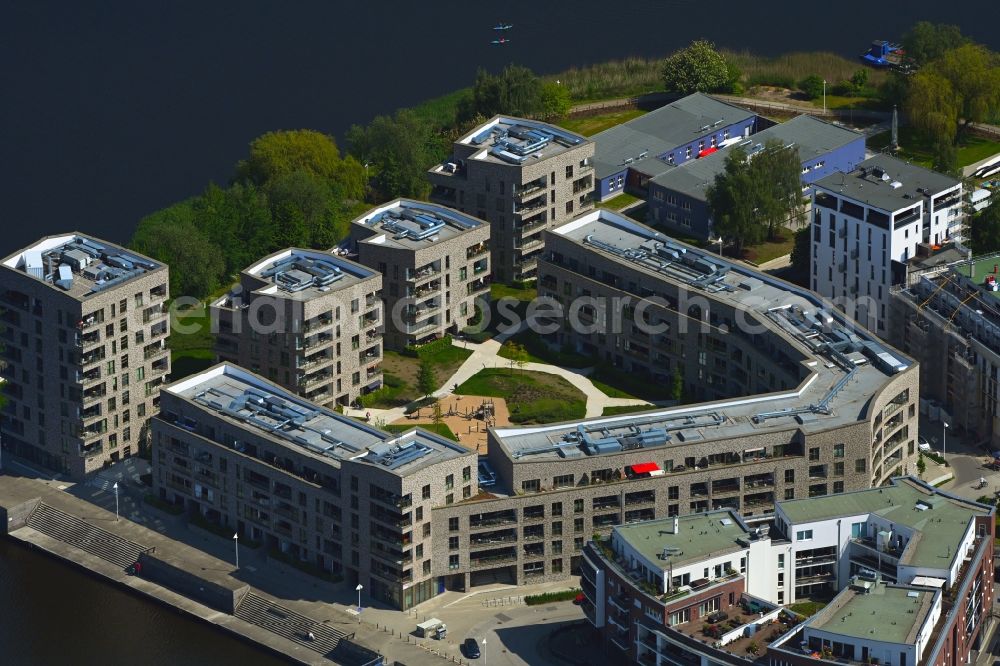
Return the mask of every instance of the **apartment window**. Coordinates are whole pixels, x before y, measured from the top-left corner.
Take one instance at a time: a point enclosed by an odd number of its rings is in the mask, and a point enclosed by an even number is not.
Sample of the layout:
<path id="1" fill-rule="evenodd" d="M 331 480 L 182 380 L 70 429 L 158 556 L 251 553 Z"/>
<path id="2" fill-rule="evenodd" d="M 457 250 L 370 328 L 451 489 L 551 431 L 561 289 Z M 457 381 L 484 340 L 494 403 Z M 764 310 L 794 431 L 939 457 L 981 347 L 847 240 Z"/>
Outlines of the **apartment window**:
<path id="1" fill-rule="evenodd" d="M 419 559 L 423 557 L 423 544 L 418 544 L 415 549 L 415 558 Z"/>
<path id="2" fill-rule="evenodd" d="M 779 553 L 777 561 L 777 569 L 782 570 L 784 569 L 785 561 L 785 557 L 784 553 Z"/>
<path id="3" fill-rule="evenodd" d="M 454 503 L 454 494 L 452 493 L 448 493 L 445 497 L 445 502 L 446 504 L 450 504 Z"/>
<path id="4" fill-rule="evenodd" d="M 554 521 L 551 526 L 551 532 L 552 536 L 562 536 L 562 521 Z"/>
<path id="5" fill-rule="evenodd" d="M 574 475 L 570 474 L 568 475 L 558 475 L 553 478 L 553 488 L 565 487 L 569 487 L 574 485 Z"/>
<path id="6" fill-rule="evenodd" d="M 813 447 L 809 449 L 809 461 L 816 461 L 820 459 L 820 451 L 819 447 Z"/>
<path id="7" fill-rule="evenodd" d="M 675 500 L 679 499 L 679 486 L 669 486 L 668 489 L 668 500 Z"/>
<path id="8" fill-rule="evenodd" d="M 844 481 L 836 481 L 833 485 L 833 493 L 844 493 Z"/>
<path id="9" fill-rule="evenodd" d="M 583 541 L 584 541 L 582 537 L 579 537 L 574 539 L 574 550 L 577 551 L 581 551 L 583 547 Z"/>
<path id="10" fill-rule="evenodd" d="M 449 555 L 449 569 L 456 569 L 460 567 L 459 555 Z"/>
<path id="11" fill-rule="evenodd" d="M 426 500 L 431 498 L 431 487 L 429 484 L 423 486 L 422 491 L 422 499 Z"/>
<path id="12" fill-rule="evenodd" d="M 575 518 L 574 521 L 574 532 L 579 533 L 583 532 L 584 528 L 584 518 Z"/>
<path id="13" fill-rule="evenodd" d="M 552 559 L 551 569 L 552 573 L 562 573 L 563 569 L 563 559 Z"/>
<path id="14" fill-rule="evenodd" d="M 415 511 L 415 520 L 419 522 L 423 520 L 423 508 L 422 506 L 418 506 Z"/>
<path id="15" fill-rule="evenodd" d="M 459 517 L 450 517 L 449 520 L 449 531 L 457 531 L 460 529 L 459 522 Z"/>
<path id="16" fill-rule="evenodd" d="M 574 202 L 572 200 L 568 200 L 565 204 L 565 213 L 568 215 L 573 213 L 574 206 Z"/>
<path id="17" fill-rule="evenodd" d="M 463 489 L 463 499 L 467 499 L 471 497 L 471 486 L 464 486 Z"/>
<path id="18" fill-rule="evenodd" d="M 426 559 L 423 563 L 423 575 L 427 575 L 431 573 L 431 561 Z"/>
<path id="19" fill-rule="evenodd" d="M 784 473 L 784 478 L 786 483 L 794 483 L 795 477 L 795 469 L 786 469 Z"/>
<path id="20" fill-rule="evenodd" d="M 581 499 L 574 499 L 574 513 L 583 513 L 584 509 L 584 501 L 581 497 Z"/>
<path id="21" fill-rule="evenodd" d="M 789 488 L 784 490 L 784 499 L 786 500 L 790 500 L 794 499 L 794 490 L 793 488 Z"/>
<path id="22" fill-rule="evenodd" d="M 679 515 L 679 504 L 669 504 L 668 507 L 668 517 L 673 517 Z"/>
<path id="23" fill-rule="evenodd" d="M 843 458 L 845 453 L 845 445 L 842 443 L 838 443 L 834 445 L 834 458 Z"/>
<path id="24" fill-rule="evenodd" d="M 431 534 L 431 523 L 423 523 L 422 534 L 425 537 L 429 537 Z"/>
<path id="25" fill-rule="evenodd" d="M 563 547 L 562 541 L 551 541 L 551 553 L 556 555 L 562 553 L 562 545 Z"/>
<path id="26" fill-rule="evenodd" d="M 856 473 L 862 473 L 866 472 L 867 466 L 867 459 L 863 458 L 856 459 L 855 469 Z"/>
<path id="27" fill-rule="evenodd" d="M 562 516 L 562 502 L 556 502 L 551 504 L 551 516 Z"/>
<path id="28" fill-rule="evenodd" d="M 796 541 L 805 541 L 812 540 L 813 536 L 813 532 L 810 528 L 810 530 L 800 530 L 796 532 Z"/>
<path id="29" fill-rule="evenodd" d="M 536 479 L 531 480 L 526 480 L 522 482 L 522 491 L 527 492 L 538 492 L 540 489 L 540 480 Z"/>
<path id="30" fill-rule="evenodd" d="M 835 462 L 833 469 L 833 476 L 843 476 L 845 472 L 845 466 L 843 462 Z"/>

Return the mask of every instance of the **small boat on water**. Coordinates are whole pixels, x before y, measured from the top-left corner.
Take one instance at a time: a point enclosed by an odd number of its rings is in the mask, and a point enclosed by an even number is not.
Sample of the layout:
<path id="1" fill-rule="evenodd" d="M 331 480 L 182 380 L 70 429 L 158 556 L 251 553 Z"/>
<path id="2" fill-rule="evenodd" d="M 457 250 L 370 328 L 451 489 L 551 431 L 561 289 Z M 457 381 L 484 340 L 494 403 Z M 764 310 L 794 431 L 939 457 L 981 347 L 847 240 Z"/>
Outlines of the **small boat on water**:
<path id="1" fill-rule="evenodd" d="M 503 31 L 511 29 L 513 27 L 512 24 L 505 24 L 501 22 L 493 27 L 494 30 L 499 31 Z"/>
<path id="2" fill-rule="evenodd" d="M 905 53 L 901 45 L 882 40 L 877 40 L 872 43 L 871 48 L 859 57 L 864 63 L 877 68 L 900 68 L 904 65 Z"/>
<path id="3" fill-rule="evenodd" d="M 503 45 L 511 42 L 512 40 L 501 37 L 502 38 L 492 40 L 490 44 L 499 45 Z"/>

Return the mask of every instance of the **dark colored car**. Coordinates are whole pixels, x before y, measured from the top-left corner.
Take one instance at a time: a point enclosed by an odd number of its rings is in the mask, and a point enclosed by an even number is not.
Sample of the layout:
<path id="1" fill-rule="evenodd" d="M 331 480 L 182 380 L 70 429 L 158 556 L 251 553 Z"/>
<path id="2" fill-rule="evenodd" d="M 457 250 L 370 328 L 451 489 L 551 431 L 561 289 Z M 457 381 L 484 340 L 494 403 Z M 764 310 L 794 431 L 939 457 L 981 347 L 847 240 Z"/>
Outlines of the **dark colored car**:
<path id="1" fill-rule="evenodd" d="M 463 650 L 467 658 L 472 659 L 480 658 L 481 654 L 478 642 L 472 638 L 467 638 L 463 644 Z"/>

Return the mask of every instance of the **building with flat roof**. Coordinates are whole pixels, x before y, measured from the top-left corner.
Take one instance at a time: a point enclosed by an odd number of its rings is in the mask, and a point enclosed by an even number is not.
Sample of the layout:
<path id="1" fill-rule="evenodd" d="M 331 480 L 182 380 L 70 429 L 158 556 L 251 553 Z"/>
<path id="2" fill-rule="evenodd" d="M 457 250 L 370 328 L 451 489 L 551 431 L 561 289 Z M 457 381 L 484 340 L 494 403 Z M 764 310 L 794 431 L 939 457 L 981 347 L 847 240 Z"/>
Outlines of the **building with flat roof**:
<path id="1" fill-rule="evenodd" d="M 593 208 L 593 166 L 594 144 L 582 136 L 543 122 L 497 115 L 455 142 L 451 156 L 427 172 L 433 188 L 430 197 L 432 202 L 469 213 L 490 223 L 490 245 L 494 278 L 503 282 L 534 279 L 537 260 L 542 248 L 541 232 Z"/>
<path id="2" fill-rule="evenodd" d="M 479 219 L 442 206 L 403 199 L 399 199 L 369 211 L 354 221 L 351 228 L 352 247 L 357 251 L 359 262 L 381 273 L 386 316 L 385 343 L 394 350 L 420 344 L 460 330 L 475 316 L 476 297 L 488 298 L 491 280 L 489 248 L 490 225 Z"/>
<path id="3" fill-rule="evenodd" d="M 765 149 L 769 142 L 777 142 L 782 149 L 797 150 L 802 166 L 802 182 L 804 186 L 833 173 L 850 171 L 865 159 L 865 139 L 862 133 L 806 115 L 801 115 L 786 122 L 775 125 L 702 157 L 679 163 L 649 181 L 647 222 L 679 231 L 684 235 L 707 239 L 713 236 L 713 225 L 707 202 L 707 189 L 724 170 L 727 158 L 733 149 L 740 147 L 751 157 Z"/>
<path id="4" fill-rule="evenodd" d="M 240 282 L 234 289 L 211 304 L 212 323 L 217 328 L 216 353 L 219 360 L 241 365 L 318 404 L 353 404 L 358 396 L 381 386 L 383 317 L 381 300 L 382 276 L 377 272 L 332 253 L 289 247 L 262 259 L 241 272 Z"/>
<path id="5" fill-rule="evenodd" d="M 586 546 L 581 571 L 584 614 L 602 634 L 607 655 L 629 663 L 653 664 L 705 662 L 739 665 L 749 663 L 804 666 L 819 662 L 909 665 L 968 663 L 971 652 L 982 648 L 982 623 L 989 615 L 992 597 L 994 508 L 944 493 L 912 477 L 894 480 L 887 486 L 834 496 L 779 502 L 773 521 L 752 523 L 730 510 L 613 528 L 611 539 L 592 542 Z M 796 600 L 832 597 L 824 609 L 804 620 L 784 607 Z"/>
<path id="6" fill-rule="evenodd" d="M 600 320 L 601 299 L 633 299 L 623 307 L 645 312 L 657 330 L 647 334 L 624 324 L 605 340 L 597 329 L 576 333 L 563 326 L 556 341 L 653 382 L 666 383 L 676 369 L 684 375 L 685 390 L 701 403 L 565 423 L 489 429 L 486 459 L 480 460 L 480 495 L 454 505 L 434 508 L 434 532 L 455 537 L 458 551 L 440 550 L 438 557 L 453 558 L 455 578 L 463 577 L 466 589 L 493 582 L 523 583 L 564 578 L 577 569 L 586 537 L 606 533 L 615 525 L 730 508 L 749 516 L 767 515 L 778 500 L 846 492 L 870 487 L 912 470 L 916 460 L 918 373 L 915 363 L 862 330 L 855 331 L 841 312 L 827 312 L 815 294 L 737 264 L 715 263 L 716 257 L 675 243 L 620 215 L 600 210 L 549 232 L 538 292 L 569 309 L 574 298 L 588 296 L 591 321 Z M 693 312 L 699 307 L 707 328 L 701 329 L 680 313 Z"/>
<path id="7" fill-rule="evenodd" d="M 813 183 L 811 265 L 811 289 L 830 299 L 859 322 L 882 336 L 887 336 L 891 286 L 905 282 L 909 263 L 953 245 L 960 246 L 963 215 L 963 189 L 960 181 L 886 155 L 878 155 L 862 162 L 851 172 L 830 175 Z"/>
<path id="8" fill-rule="evenodd" d="M 74 480 L 139 451 L 147 420 L 158 410 L 158 388 L 170 371 L 169 351 L 165 344 L 169 331 L 169 316 L 165 304 L 170 290 L 167 266 L 123 247 L 77 232 L 47 237 L 4 258 L 0 266 L 0 308 L 2 312 L 3 375 L 8 400 L 2 423 L 4 449 L 35 464 L 70 475 Z"/>
<path id="9" fill-rule="evenodd" d="M 598 200 L 602 201 L 627 191 L 646 199 L 649 181 L 683 163 L 711 153 L 720 148 L 750 136 L 757 129 L 758 119 L 754 113 L 701 93 L 695 93 L 629 121 L 600 132 L 592 137 L 594 144 L 595 192 Z"/>
<path id="10" fill-rule="evenodd" d="M 965 261 L 953 262 L 910 273 L 907 284 L 894 287 L 891 291 L 889 341 L 921 361 L 922 408 L 933 419 L 942 421 L 991 449 L 1000 449 L 1000 291 L 996 290 L 1000 275 L 1000 254 L 992 254 Z"/>
<path id="11" fill-rule="evenodd" d="M 431 509 L 476 494 L 476 453 L 421 429 L 391 435 L 319 406 L 235 365 L 223 363 L 164 388 L 160 415 L 153 422 L 153 491 L 163 500 L 181 506 L 204 521 L 230 529 L 269 550 L 361 584 L 371 596 L 404 610 L 436 595 L 451 573 L 446 560 L 431 559 Z"/>

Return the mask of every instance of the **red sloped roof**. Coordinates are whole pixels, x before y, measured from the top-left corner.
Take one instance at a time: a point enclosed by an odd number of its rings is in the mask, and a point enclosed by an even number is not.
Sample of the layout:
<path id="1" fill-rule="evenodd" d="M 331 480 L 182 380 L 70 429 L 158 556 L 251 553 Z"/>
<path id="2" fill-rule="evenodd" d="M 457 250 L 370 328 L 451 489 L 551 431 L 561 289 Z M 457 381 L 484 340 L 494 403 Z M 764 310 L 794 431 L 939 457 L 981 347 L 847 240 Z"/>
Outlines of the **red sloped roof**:
<path id="1" fill-rule="evenodd" d="M 653 462 L 644 462 L 642 463 L 635 464 L 631 466 L 634 473 L 648 473 L 660 470 L 660 468 L 657 463 Z"/>

